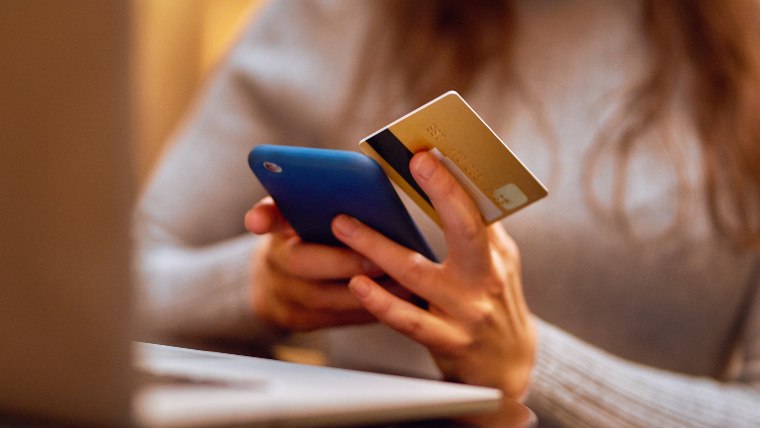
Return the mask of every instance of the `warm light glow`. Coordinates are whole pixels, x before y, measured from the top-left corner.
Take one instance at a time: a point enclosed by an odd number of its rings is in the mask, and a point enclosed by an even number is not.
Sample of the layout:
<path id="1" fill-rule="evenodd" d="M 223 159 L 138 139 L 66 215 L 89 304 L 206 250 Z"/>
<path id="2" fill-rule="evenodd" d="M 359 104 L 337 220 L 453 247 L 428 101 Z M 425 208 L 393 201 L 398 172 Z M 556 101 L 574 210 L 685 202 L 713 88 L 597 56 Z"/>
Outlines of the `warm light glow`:
<path id="1" fill-rule="evenodd" d="M 138 176 L 143 181 L 147 178 L 164 145 L 181 118 L 206 75 L 226 50 L 262 0 L 205 0 L 183 1 L 161 0 L 134 0 L 134 22 L 133 61 L 135 73 L 134 78 L 134 118 Z"/>

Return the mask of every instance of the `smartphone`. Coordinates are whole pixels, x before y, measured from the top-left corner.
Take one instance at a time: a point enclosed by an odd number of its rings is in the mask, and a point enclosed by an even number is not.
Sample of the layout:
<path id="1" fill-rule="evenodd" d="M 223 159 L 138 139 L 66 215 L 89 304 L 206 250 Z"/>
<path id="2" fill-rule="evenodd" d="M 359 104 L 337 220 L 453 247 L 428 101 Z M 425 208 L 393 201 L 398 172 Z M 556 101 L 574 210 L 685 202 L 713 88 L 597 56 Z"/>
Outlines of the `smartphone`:
<path id="1" fill-rule="evenodd" d="M 433 261 L 436 258 L 418 229 L 383 170 L 371 157 L 355 152 L 338 150 L 302 147 L 269 145 L 259 145 L 252 149 L 248 158 L 249 166 L 262 185 L 272 197 L 283 215 L 304 241 L 336 246 L 344 246 L 331 232 L 331 222 L 339 214 L 348 214 L 398 243 L 422 254 Z"/>

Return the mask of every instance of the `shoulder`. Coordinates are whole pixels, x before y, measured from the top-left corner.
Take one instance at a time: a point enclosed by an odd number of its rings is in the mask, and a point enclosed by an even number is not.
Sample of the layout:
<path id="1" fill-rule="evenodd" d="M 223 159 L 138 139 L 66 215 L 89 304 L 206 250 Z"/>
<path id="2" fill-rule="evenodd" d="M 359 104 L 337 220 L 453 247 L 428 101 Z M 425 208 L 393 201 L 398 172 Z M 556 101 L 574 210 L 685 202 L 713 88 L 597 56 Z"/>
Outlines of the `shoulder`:
<path id="1" fill-rule="evenodd" d="M 372 51 L 372 42 L 371 32 L 379 10 L 382 6 L 379 1 L 274 0 L 267 3 L 253 15 L 247 27 L 231 52 L 226 66 L 230 68 L 230 77 L 258 102 L 265 102 L 268 109 L 296 111 L 306 116 L 300 116 L 300 122 L 312 115 L 331 115 L 342 107 L 338 104 L 350 98 L 347 93 L 360 72 L 359 65 L 365 55 Z"/>
<path id="2" fill-rule="evenodd" d="M 234 62 L 260 73 L 276 70 L 279 77 L 295 76 L 300 80 L 328 80 L 360 54 L 369 29 L 374 21 L 381 3 L 374 1 L 361 2 L 342 0 L 335 1 L 313 0 L 274 0 L 266 4 L 259 13 L 253 15 L 247 28 L 232 53 Z"/>

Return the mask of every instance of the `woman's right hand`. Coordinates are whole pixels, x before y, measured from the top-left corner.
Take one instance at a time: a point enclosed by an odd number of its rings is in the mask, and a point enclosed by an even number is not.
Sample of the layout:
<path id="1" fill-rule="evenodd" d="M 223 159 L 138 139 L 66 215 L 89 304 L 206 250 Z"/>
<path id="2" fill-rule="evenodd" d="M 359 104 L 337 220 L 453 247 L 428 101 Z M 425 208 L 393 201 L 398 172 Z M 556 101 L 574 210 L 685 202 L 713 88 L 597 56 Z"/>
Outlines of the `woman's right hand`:
<path id="1" fill-rule="evenodd" d="M 252 260 L 249 305 L 254 314 L 284 329 L 291 331 L 309 331 L 326 327 L 375 322 L 375 318 L 364 309 L 347 287 L 348 279 L 359 274 L 378 277 L 383 274 L 372 262 L 350 249 L 303 242 L 280 212 L 272 199 L 268 196 L 259 202 L 245 215 L 245 228 L 255 234 L 264 235 L 252 254 Z"/>

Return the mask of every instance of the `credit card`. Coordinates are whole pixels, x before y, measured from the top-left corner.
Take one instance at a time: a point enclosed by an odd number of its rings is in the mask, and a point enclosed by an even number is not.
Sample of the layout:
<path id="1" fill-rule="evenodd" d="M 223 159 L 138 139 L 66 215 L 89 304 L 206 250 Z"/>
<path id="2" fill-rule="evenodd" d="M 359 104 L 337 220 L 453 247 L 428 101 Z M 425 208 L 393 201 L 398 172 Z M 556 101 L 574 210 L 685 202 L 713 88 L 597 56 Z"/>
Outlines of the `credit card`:
<path id="1" fill-rule="evenodd" d="M 489 224 L 499 220 L 548 195 L 546 187 L 534 176 L 456 91 L 449 91 L 365 138 L 359 144 L 362 151 L 379 163 L 391 180 L 400 188 L 425 212 L 440 225 L 439 219 L 429 199 L 412 177 L 409 164 L 414 153 L 427 149 L 438 158 L 458 180 L 476 203 L 485 222 Z"/>

